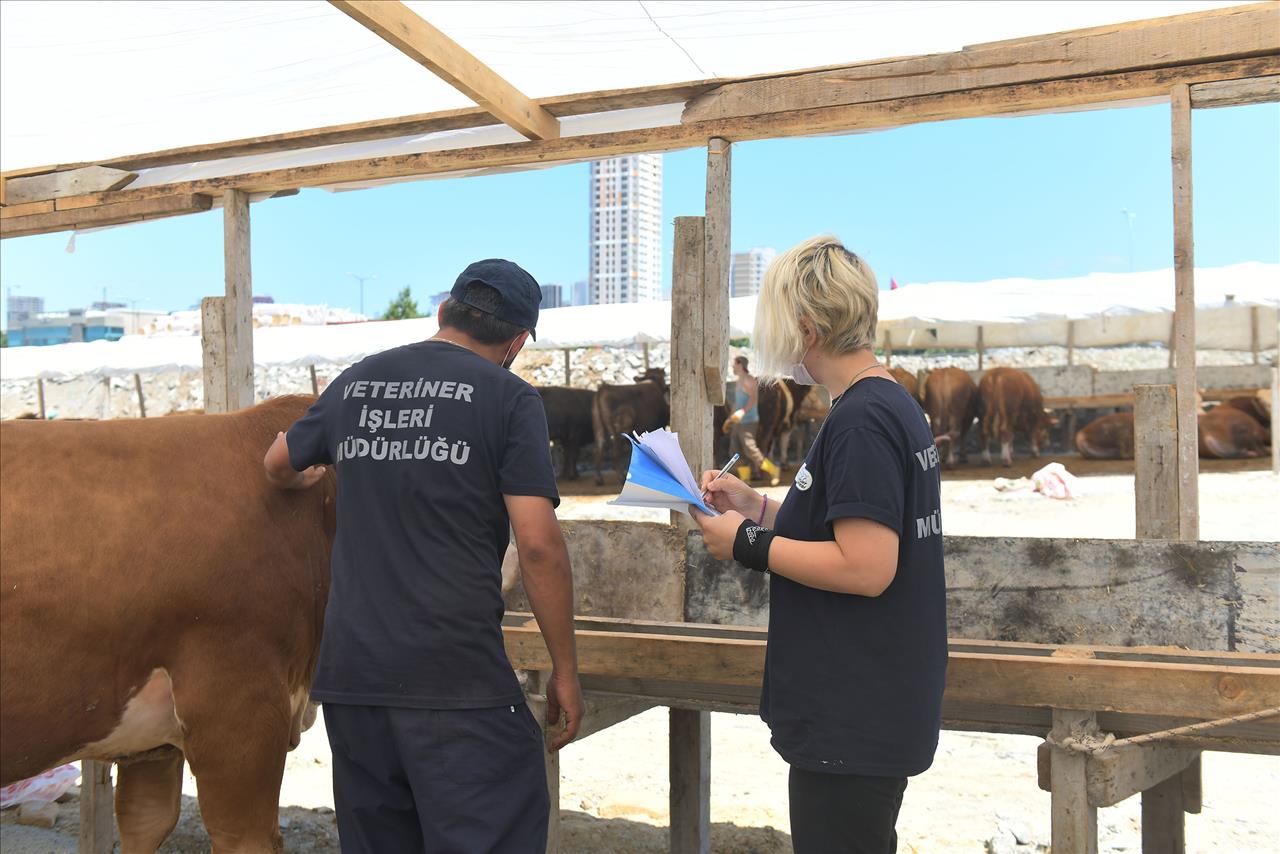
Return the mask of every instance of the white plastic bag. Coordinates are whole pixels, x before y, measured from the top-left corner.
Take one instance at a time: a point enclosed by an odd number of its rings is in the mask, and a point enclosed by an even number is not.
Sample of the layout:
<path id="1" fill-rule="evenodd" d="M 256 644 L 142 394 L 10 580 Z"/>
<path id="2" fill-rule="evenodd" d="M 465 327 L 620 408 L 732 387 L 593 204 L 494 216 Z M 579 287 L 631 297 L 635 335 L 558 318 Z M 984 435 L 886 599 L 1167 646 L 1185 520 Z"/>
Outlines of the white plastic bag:
<path id="1" fill-rule="evenodd" d="M 0 810 L 28 803 L 49 803 L 55 801 L 73 785 L 80 776 L 80 768 L 75 764 L 65 764 L 30 778 L 22 780 L 0 789 Z"/>
<path id="2" fill-rule="evenodd" d="M 1034 491 L 1054 499 L 1071 499 L 1080 494 L 1080 481 L 1059 463 L 1053 462 L 1036 471 L 1031 477 Z"/>

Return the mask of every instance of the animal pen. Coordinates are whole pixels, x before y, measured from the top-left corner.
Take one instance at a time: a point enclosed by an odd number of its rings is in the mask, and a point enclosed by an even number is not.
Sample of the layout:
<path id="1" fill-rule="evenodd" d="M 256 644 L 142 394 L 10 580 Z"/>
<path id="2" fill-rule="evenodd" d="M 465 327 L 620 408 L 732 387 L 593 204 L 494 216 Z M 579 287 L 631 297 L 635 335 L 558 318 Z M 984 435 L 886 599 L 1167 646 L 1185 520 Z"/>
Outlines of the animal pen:
<path id="1" fill-rule="evenodd" d="M 202 302 L 205 400 L 210 413 L 251 404 L 253 373 L 249 203 L 299 190 L 592 160 L 634 153 L 706 147 L 705 215 L 676 218 L 673 265 L 671 423 L 694 470 L 712 468 L 712 406 L 723 402 L 727 352 L 732 145 L 745 140 L 872 131 L 915 123 L 1168 102 L 1171 109 L 1176 308 L 1173 329 L 1174 384 L 1135 387 L 1138 541 L 947 537 L 950 658 L 944 713 L 946 727 L 1045 736 L 1038 758 L 1041 785 L 1052 793 L 1052 849 L 1059 854 L 1097 850 L 1096 809 L 1141 793 L 1144 852 L 1183 851 L 1183 813 L 1199 811 L 1199 752 L 1217 750 L 1280 754 L 1280 544 L 1199 542 L 1198 518 L 1191 120 L 1196 109 L 1280 100 L 1280 5 L 1265 3 L 976 45 L 958 51 L 744 78 L 726 78 L 531 100 L 401 3 L 332 0 L 334 6 L 475 100 L 475 107 L 4 173 L 0 178 L 0 221 L 4 238 L 118 224 L 223 208 L 226 294 Z M 580 668 L 590 710 L 585 732 L 597 731 L 651 706 L 670 707 L 671 851 L 707 852 L 709 845 L 710 710 L 754 712 L 763 662 L 766 591 L 761 580 L 709 558 L 697 534 L 674 524 L 566 522 L 564 527 L 577 570 Z M 111 784 L 107 765 L 86 762 L 80 849 L 97 854 L 112 846 Z M 535 705 L 549 664 L 538 634 L 516 597 L 504 629 L 512 664 L 529 673 L 528 690 Z M 346 157 L 343 146 L 432 133 L 447 141 L 427 151 Z M 483 136 L 451 147 L 450 130 L 493 128 L 496 119 L 520 135 Z M 548 754 L 552 804 L 557 804 L 558 760 Z"/>

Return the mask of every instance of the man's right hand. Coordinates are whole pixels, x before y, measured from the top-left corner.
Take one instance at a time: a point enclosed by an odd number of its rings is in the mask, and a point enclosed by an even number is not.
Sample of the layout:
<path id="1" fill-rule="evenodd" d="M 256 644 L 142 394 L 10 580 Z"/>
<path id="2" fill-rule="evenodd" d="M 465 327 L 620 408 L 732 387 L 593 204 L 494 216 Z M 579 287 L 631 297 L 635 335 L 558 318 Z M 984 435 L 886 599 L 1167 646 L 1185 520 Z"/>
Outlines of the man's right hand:
<path id="1" fill-rule="evenodd" d="M 547 715 L 546 725 L 549 732 L 555 730 L 560 723 L 562 712 L 564 720 L 563 728 L 553 734 L 550 745 L 553 750 L 559 750 L 576 738 L 585 711 L 584 702 L 579 680 L 577 676 L 563 676 L 553 670 L 546 687 Z"/>
<path id="2" fill-rule="evenodd" d="M 748 518 L 757 518 L 763 498 L 759 493 L 737 477 L 727 473 L 717 479 L 718 470 L 708 470 L 703 473 L 701 480 L 701 487 L 713 507 L 720 512 L 735 511 Z"/>

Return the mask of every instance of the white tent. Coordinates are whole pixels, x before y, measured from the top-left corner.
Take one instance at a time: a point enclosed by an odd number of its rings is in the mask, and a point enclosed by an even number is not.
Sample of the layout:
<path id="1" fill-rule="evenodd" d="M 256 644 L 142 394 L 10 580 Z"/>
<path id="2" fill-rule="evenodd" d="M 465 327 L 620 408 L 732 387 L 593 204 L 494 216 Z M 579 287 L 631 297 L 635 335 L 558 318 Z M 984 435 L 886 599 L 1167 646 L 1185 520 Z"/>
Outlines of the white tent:
<path id="1" fill-rule="evenodd" d="M 1075 322 L 1075 346 L 1106 346 L 1168 339 L 1172 308 L 1172 269 L 1139 273 L 1097 274 L 1081 278 L 1054 280 L 1009 279 L 987 282 L 914 284 L 881 293 L 879 340 L 899 348 L 970 348 L 976 345 L 977 328 L 982 325 L 984 347 L 1065 344 L 1067 323 Z M 200 337 L 128 337 L 122 340 L 0 350 L 0 380 L 124 375 L 159 370 L 201 371 Z M 1280 305 L 1280 265 L 1248 263 L 1197 270 L 1197 344 L 1202 349 L 1247 349 L 1251 348 L 1249 311 L 1259 309 L 1259 348 L 1276 347 L 1276 312 Z M 374 352 L 430 337 L 437 329 L 434 319 L 423 319 L 314 326 L 264 327 L 254 332 L 254 357 L 258 367 L 350 364 Z M 555 308 L 541 313 L 535 349 L 631 345 L 668 341 L 671 326 L 669 302 Z M 755 296 L 731 300 L 730 337 L 749 337 L 754 323 Z"/>

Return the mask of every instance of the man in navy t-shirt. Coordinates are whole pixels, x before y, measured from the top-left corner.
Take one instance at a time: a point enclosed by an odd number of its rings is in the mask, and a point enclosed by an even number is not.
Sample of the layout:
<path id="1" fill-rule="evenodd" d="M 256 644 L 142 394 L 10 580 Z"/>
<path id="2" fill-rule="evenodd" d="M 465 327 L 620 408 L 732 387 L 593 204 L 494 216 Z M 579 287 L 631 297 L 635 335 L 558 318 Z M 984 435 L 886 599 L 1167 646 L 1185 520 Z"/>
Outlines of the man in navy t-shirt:
<path id="1" fill-rule="evenodd" d="M 312 696 L 321 702 L 333 752 L 335 801 L 342 848 L 347 852 L 475 851 L 540 852 L 544 847 L 549 809 L 540 732 L 503 649 L 500 563 L 514 529 L 527 592 L 555 667 L 547 689 L 550 725 L 565 714 L 566 728 L 552 743 L 556 749 L 574 738 L 582 712 L 572 625 L 572 583 L 568 555 L 554 511 L 559 501 L 549 452 L 546 421 L 539 394 L 507 369 L 536 326 L 541 290 L 528 272 L 505 260 L 472 263 L 459 277 L 439 314 L 440 330 L 432 339 L 369 356 L 337 377 L 303 418 L 277 440 L 264 459 L 269 478 L 283 488 L 307 487 L 334 464 L 338 477 L 337 530 L 333 548 L 331 588 Z"/>

